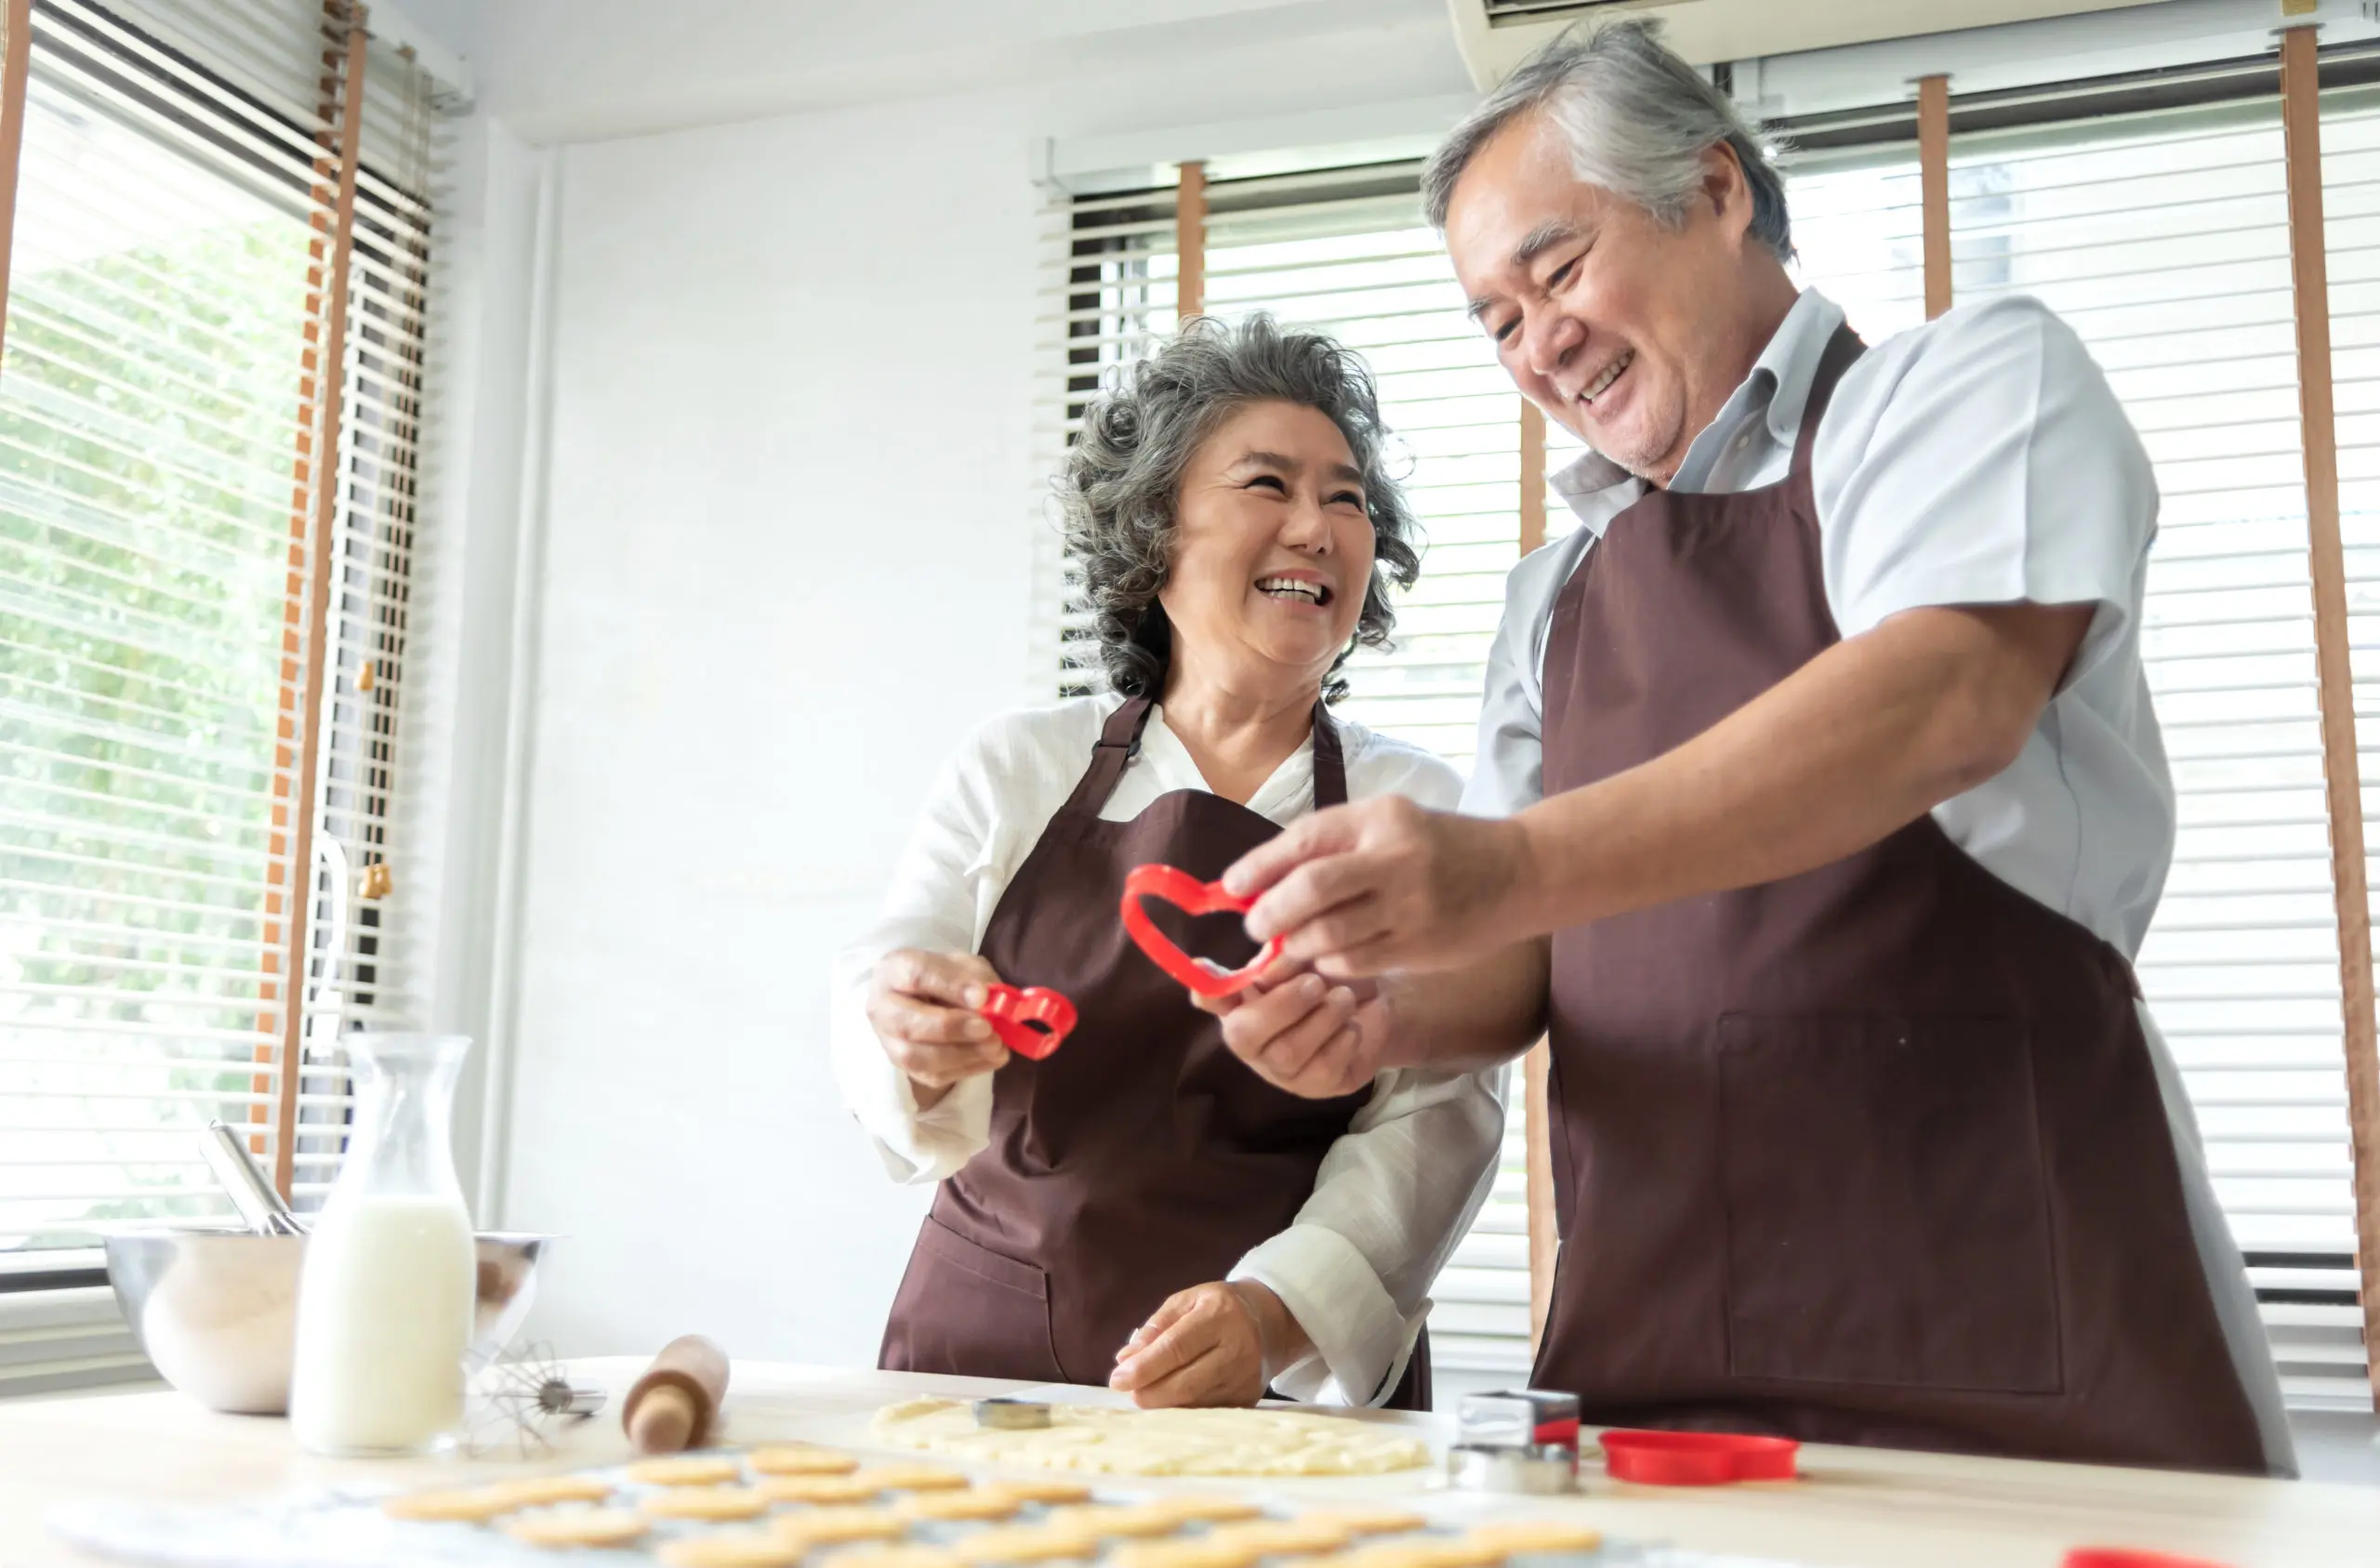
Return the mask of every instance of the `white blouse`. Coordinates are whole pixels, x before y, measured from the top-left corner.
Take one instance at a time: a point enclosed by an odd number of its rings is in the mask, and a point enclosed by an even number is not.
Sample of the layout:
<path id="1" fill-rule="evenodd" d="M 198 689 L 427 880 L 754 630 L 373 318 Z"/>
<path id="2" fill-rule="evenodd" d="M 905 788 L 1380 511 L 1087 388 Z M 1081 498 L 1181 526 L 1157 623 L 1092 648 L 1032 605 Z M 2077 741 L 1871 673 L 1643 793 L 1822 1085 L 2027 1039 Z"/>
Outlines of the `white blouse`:
<path id="1" fill-rule="evenodd" d="M 1388 1073 L 1321 1163 L 1314 1192 L 1289 1228 L 1250 1251 L 1228 1277 L 1260 1281 L 1282 1298 L 1316 1346 L 1316 1353 L 1274 1380 L 1276 1388 L 1299 1400 L 1355 1405 L 1374 1403 L 1395 1390 L 1431 1304 L 1424 1294 L 1491 1188 L 1503 1134 L 1499 1074 L 1406 1070 Z M 864 1011 L 873 967 L 898 947 L 973 954 L 1006 888 L 1087 769 L 1104 724 L 1122 701 L 1112 693 L 1005 716 L 975 733 L 938 780 L 899 865 L 877 922 L 836 960 L 831 1039 L 837 1074 L 850 1107 L 897 1181 L 927 1183 L 950 1175 L 989 1142 L 992 1076 L 970 1078 L 921 1113 L 906 1077 L 886 1056 Z M 1462 792 L 1461 776 L 1432 753 L 1338 720 L 1350 798 L 1397 793 L 1433 809 L 1453 809 Z M 1132 819 L 1167 792 L 1208 787 L 1196 763 L 1157 710 L 1149 717 L 1141 746 L 1100 815 L 1110 822 Z M 1249 809 L 1283 825 L 1313 810 L 1312 742 L 1286 759 L 1249 803 Z"/>

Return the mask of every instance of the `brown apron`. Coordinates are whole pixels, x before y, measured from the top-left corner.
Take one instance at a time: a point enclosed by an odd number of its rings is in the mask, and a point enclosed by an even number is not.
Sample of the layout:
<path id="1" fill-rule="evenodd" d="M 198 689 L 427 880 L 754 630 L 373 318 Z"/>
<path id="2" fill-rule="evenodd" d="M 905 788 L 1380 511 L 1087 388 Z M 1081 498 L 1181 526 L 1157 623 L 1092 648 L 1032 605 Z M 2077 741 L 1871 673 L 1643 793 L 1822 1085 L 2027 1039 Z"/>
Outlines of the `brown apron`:
<path id="1" fill-rule="evenodd" d="M 1562 1250 L 1535 1381 L 1576 1393 L 1597 1423 L 1763 1430 L 1818 1441 L 2256 1472 L 2267 1469 L 2257 1422 L 2227 1347 L 2185 1211 L 2183 1184 L 2125 958 L 2083 928 L 2005 884 L 1954 845 L 1929 814 L 1838 863 L 1767 885 L 1680 901 L 1555 934 L 1551 1002 L 1553 1146 Z M 1825 598 L 1810 467 L 1816 434 L 1833 389 L 1862 346 L 1845 328 L 1824 354 L 1786 482 L 1741 494 L 1649 494 L 1614 519 L 1556 600 L 1544 665 L 1544 787 L 1548 795 L 1591 784 L 1673 751 L 1841 639 Z"/>
<path id="2" fill-rule="evenodd" d="M 1153 705 L 1134 697 L 1109 718 L 1086 773 L 1006 889 L 985 931 L 981 953 L 1007 982 L 1056 988 L 1075 1001 L 1080 1022 L 1064 1047 L 1043 1061 L 1013 1058 L 995 1074 L 989 1145 L 941 1185 L 892 1308 L 879 1356 L 883 1368 L 1104 1386 L 1121 1345 L 1175 1291 L 1223 1278 L 1249 1250 L 1287 1228 L 1313 1191 L 1323 1157 L 1370 1096 L 1307 1100 L 1268 1086 L 1223 1046 L 1219 1023 L 1131 944 L 1117 916 L 1124 878 L 1135 865 L 1162 862 L 1210 880 L 1279 830 L 1264 816 L 1203 790 L 1171 791 L 1126 823 L 1099 817 L 1137 748 Z M 1187 950 L 1236 966 L 1256 954 L 1236 915 L 1192 918 L 1153 906 L 1155 922 Z M 1313 728 L 1315 808 L 1347 800 L 1339 734 L 1318 703 Z M 1427 1338 L 1417 1343 L 1391 1408 L 1429 1408 Z"/>

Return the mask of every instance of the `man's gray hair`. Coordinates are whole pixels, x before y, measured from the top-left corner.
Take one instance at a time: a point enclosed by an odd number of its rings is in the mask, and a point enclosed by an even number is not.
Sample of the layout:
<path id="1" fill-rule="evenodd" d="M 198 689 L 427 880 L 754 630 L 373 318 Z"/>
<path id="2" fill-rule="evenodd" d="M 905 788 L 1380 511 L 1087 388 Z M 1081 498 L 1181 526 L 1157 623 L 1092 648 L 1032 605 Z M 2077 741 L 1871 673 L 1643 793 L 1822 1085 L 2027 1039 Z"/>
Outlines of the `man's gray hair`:
<path id="1" fill-rule="evenodd" d="M 1456 185 L 1478 152 L 1506 126 L 1540 112 L 1565 139 L 1577 178 L 1636 204 L 1667 227 L 1681 227 L 1703 178 L 1702 155 L 1722 142 L 1735 150 L 1754 203 L 1751 232 L 1782 261 L 1794 255 L 1783 183 L 1732 101 L 1661 42 L 1657 21 L 1636 19 L 1566 31 L 1528 58 L 1461 124 L 1427 164 L 1421 184 L 1431 224 L 1443 230 Z"/>

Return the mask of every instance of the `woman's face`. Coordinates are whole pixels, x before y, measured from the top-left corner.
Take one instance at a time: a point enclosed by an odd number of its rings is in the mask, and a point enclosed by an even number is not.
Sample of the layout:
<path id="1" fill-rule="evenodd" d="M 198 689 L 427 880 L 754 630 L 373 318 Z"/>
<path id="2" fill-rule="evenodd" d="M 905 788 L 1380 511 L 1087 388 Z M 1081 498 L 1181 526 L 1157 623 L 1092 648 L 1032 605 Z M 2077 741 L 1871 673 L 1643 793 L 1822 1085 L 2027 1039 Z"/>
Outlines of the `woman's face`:
<path id="1" fill-rule="evenodd" d="M 1169 580 L 1158 596 L 1173 627 L 1172 677 L 1192 673 L 1216 679 L 1237 690 L 1315 686 L 1354 636 L 1374 562 L 1374 537 L 1362 481 L 1347 441 L 1331 419 L 1317 410 L 1288 402 L 1262 402 L 1242 408 L 1207 438 L 1184 469 L 1177 506 L 1175 539 Z"/>

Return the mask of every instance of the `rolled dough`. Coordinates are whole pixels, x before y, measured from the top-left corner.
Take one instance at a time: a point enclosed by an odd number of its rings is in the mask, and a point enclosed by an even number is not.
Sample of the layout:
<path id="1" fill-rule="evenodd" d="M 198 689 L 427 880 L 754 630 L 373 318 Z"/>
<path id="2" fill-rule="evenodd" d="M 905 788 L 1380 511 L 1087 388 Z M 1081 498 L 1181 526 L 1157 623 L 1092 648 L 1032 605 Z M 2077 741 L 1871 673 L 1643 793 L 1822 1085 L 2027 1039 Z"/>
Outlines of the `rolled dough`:
<path id="1" fill-rule="evenodd" d="M 1348 1418 L 1275 1409 L 1127 1409 L 1085 1405 L 1053 1404 L 1049 1428 L 978 1429 L 968 1402 L 920 1398 L 886 1407 L 873 1419 L 875 1436 L 888 1444 L 986 1463 L 1136 1475 L 1306 1476 L 1368 1474 L 1419 1468 L 1431 1460 L 1427 1444 L 1410 1435 Z"/>

